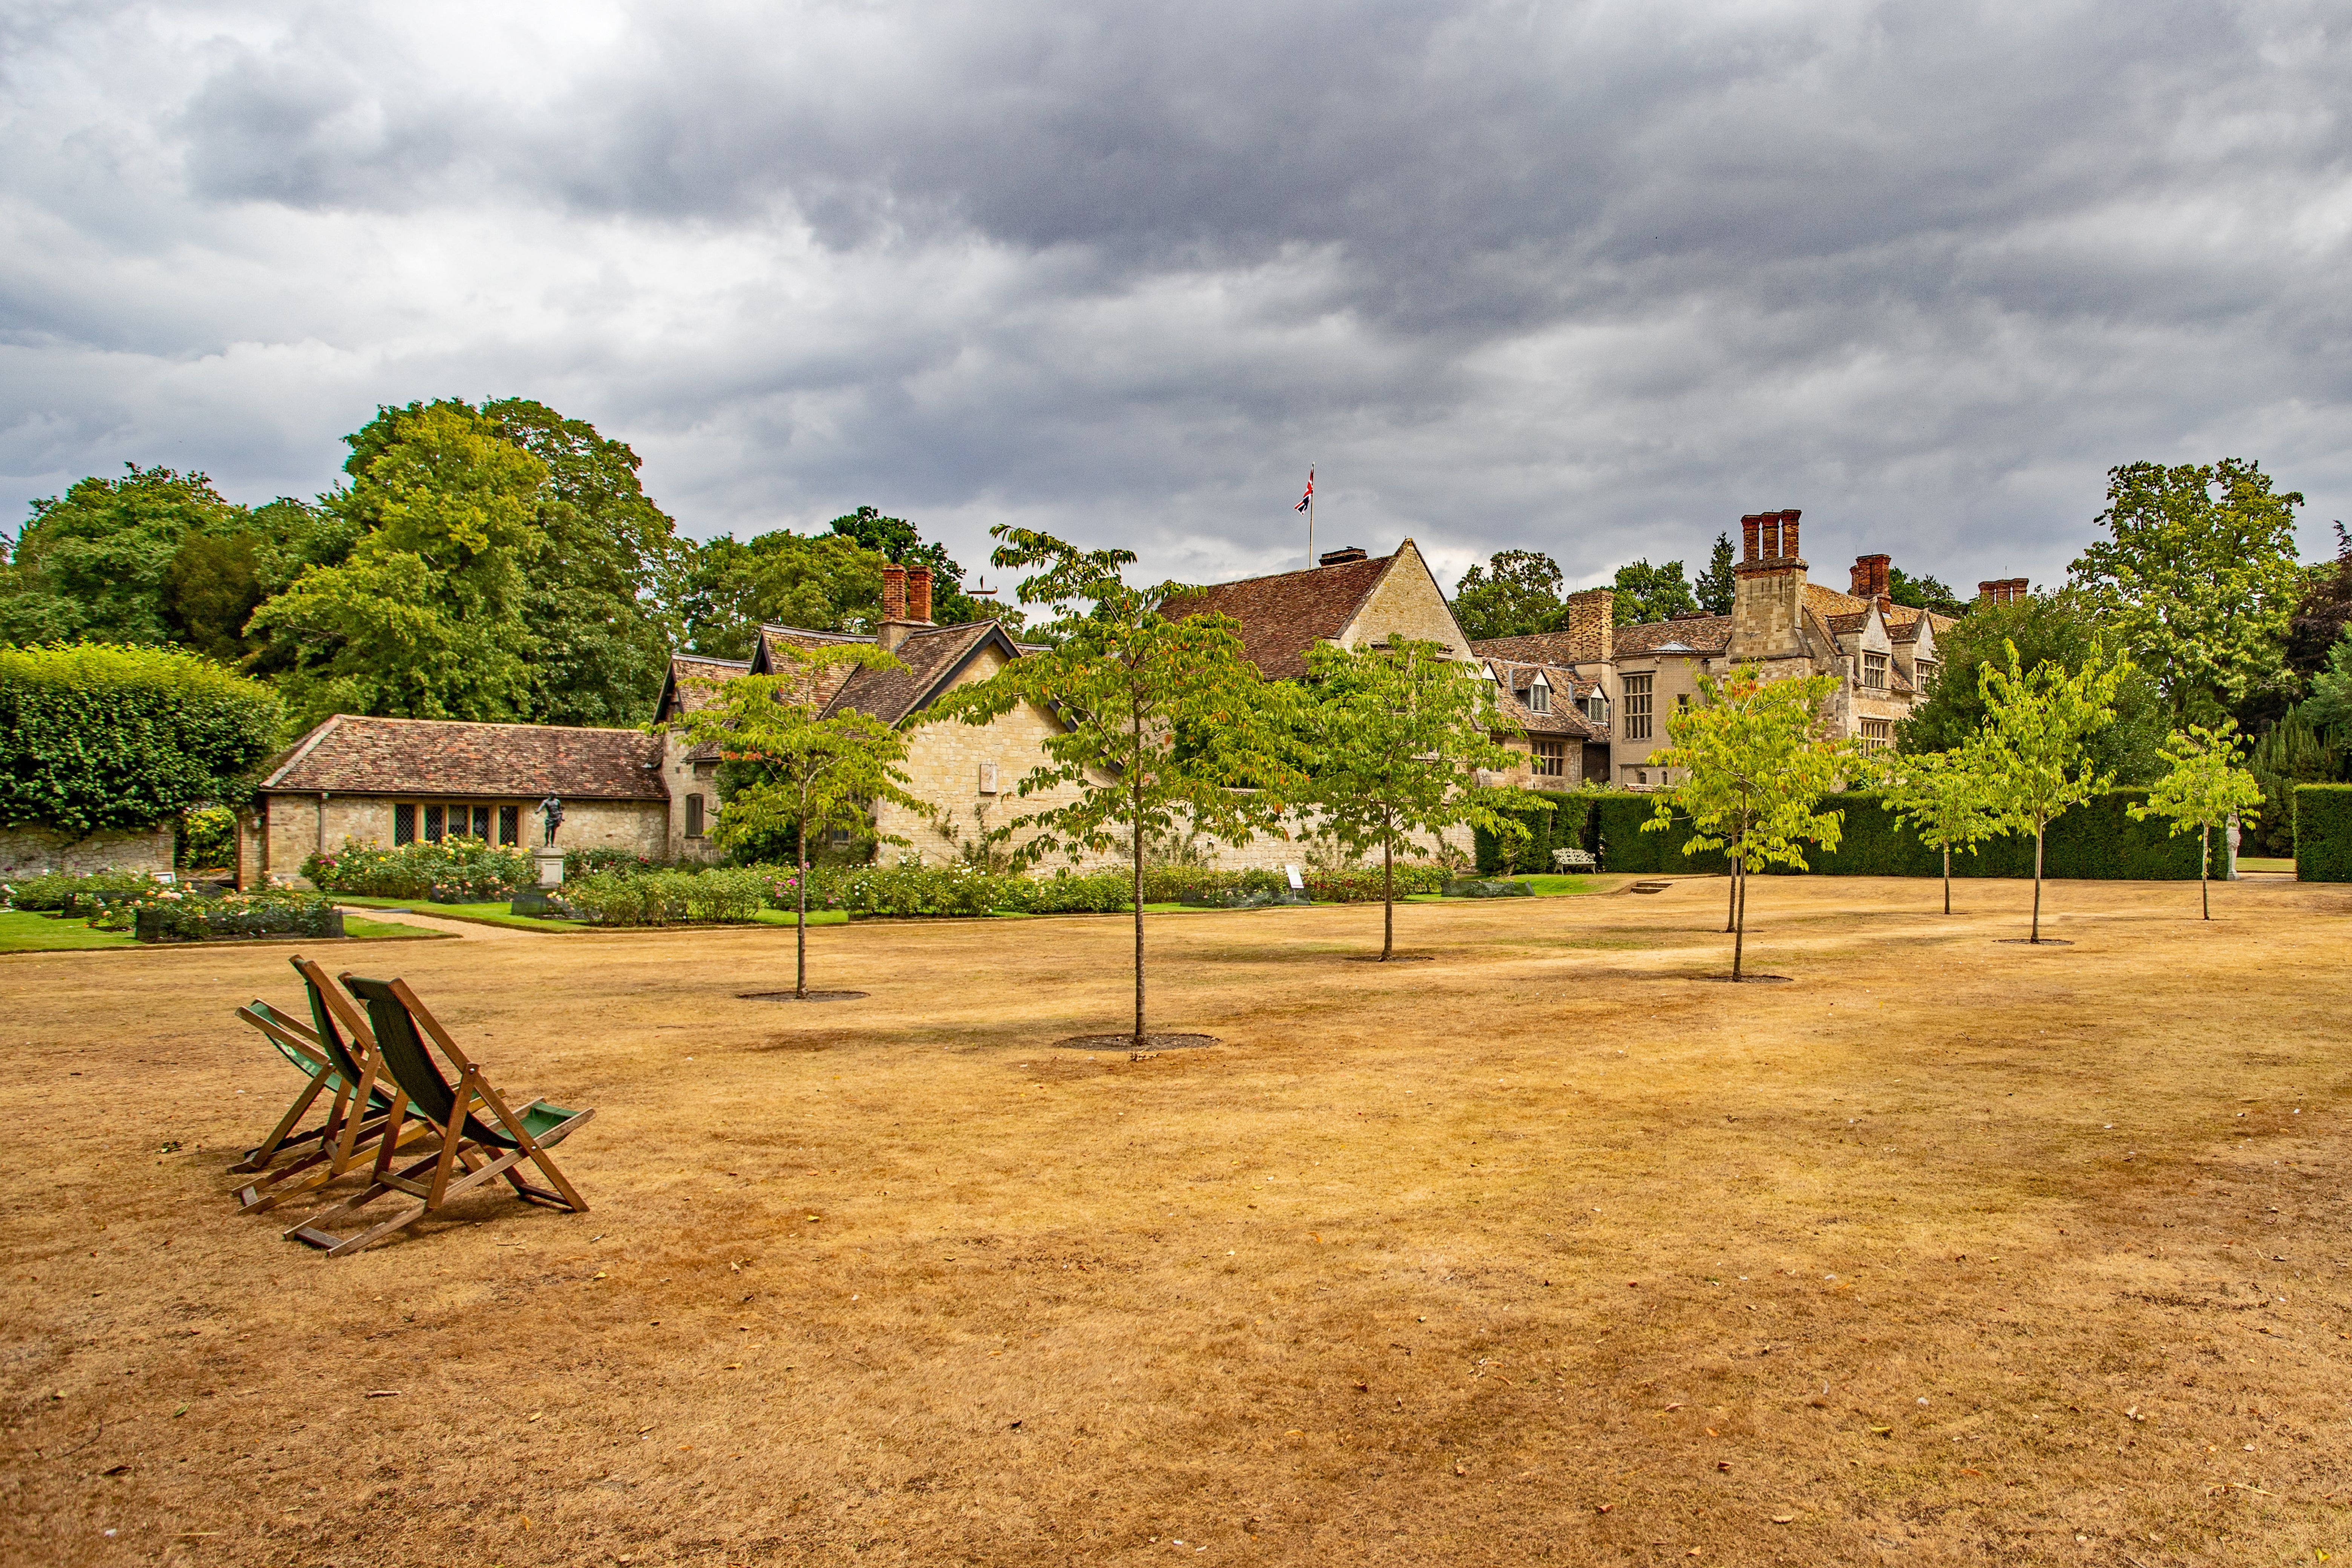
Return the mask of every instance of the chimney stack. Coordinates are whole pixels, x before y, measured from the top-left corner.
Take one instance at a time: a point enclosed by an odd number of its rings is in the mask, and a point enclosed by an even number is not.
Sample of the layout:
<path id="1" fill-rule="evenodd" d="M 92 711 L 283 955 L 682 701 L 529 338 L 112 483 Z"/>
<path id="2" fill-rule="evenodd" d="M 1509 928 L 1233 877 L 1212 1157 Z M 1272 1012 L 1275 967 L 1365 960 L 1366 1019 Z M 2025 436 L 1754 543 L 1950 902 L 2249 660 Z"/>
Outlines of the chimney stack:
<path id="1" fill-rule="evenodd" d="M 1801 657 L 1804 650 L 1801 623 L 1806 565 L 1799 556 L 1801 510 L 1792 509 L 1747 515 L 1741 519 L 1747 555 L 1735 567 L 1733 622 L 1727 651 L 1733 659 Z"/>
<path id="2" fill-rule="evenodd" d="M 1979 598 L 1987 602 L 1998 605 L 2023 599 L 2030 596 L 2030 578 L 2016 577 L 1998 580 L 1980 581 L 1979 585 Z"/>
<path id="3" fill-rule="evenodd" d="M 1867 599 L 1880 598 L 1888 595 L 1891 557 L 1885 554 L 1859 555 L 1853 565 L 1850 591 L 1851 596 Z"/>
<path id="4" fill-rule="evenodd" d="M 906 619 L 908 570 L 899 564 L 886 564 L 883 569 L 883 589 L 882 619 L 887 622 Z"/>
<path id="5" fill-rule="evenodd" d="M 1595 588 L 1570 595 L 1566 601 L 1570 661 L 1579 665 L 1590 662 L 1609 663 L 1613 656 L 1613 588 Z"/>
<path id="6" fill-rule="evenodd" d="M 916 622 L 927 625 L 931 623 L 932 574 L 929 567 L 914 567 L 908 571 L 908 617 Z"/>
<path id="7" fill-rule="evenodd" d="M 1763 514 L 1750 514 L 1742 517 L 1741 521 L 1743 531 L 1744 551 L 1742 559 L 1744 563 L 1753 563 L 1759 559 L 1759 533 L 1764 518 Z"/>

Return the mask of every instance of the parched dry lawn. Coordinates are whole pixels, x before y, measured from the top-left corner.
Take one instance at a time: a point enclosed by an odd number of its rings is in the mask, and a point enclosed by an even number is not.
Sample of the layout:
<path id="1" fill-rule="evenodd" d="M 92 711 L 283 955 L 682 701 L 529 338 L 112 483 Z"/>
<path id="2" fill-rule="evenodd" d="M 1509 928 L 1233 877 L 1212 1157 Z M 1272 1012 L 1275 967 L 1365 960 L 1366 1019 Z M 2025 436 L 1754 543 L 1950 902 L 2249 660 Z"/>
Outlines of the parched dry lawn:
<path id="1" fill-rule="evenodd" d="M 1964 884 L 1961 917 L 1941 918 L 1928 883 L 1772 879 L 1751 895 L 1755 959 L 1795 984 L 1737 988 L 1692 978 L 1722 966 L 1717 880 L 1658 894 L 1411 909 L 1401 921 L 1427 963 L 1360 964 L 1378 910 L 1285 910 L 1156 920 L 1160 1025 L 1214 1032 L 1223 1047 L 1137 1061 L 1049 1048 L 1119 1018 L 1125 930 L 1116 920 L 868 925 L 818 931 L 817 980 L 867 987 L 869 1001 L 804 1008 L 734 999 L 787 973 L 789 931 L 593 935 L 343 949 L 336 962 L 397 964 L 510 1089 L 600 1110 L 562 1155 L 595 1209 L 576 1217 L 485 1197 L 474 1215 L 331 1262 L 230 1208 L 223 1164 L 281 1109 L 294 1076 L 230 1015 L 239 1000 L 297 995 L 281 948 L 5 959 L 0 1221 L 0 1560 L 12 1563 L 2279 1563 L 2352 1552 L 2351 1066 L 2345 1050 L 2352 889 L 2221 887 L 2210 926 L 2181 887 L 2054 885 L 2056 949 L 2019 947 L 2025 888 Z"/>

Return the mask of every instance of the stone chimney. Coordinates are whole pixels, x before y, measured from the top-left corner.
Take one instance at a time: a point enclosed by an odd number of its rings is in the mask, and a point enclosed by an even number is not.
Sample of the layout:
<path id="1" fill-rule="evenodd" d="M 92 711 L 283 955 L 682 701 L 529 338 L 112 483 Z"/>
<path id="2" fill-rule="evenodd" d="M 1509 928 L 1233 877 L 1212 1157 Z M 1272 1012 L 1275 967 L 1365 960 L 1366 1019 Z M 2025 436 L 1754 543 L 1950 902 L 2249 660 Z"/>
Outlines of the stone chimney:
<path id="1" fill-rule="evenodd" d="M 1799 510 L 1780 510 L 1742 517 L 1743 559 L 1735 565 L 1733 622 L 1727 655 L 1735 660 L 1802 657 L 1806 651 L 1801 632 L 1807 564 L 1800 555 Z"/>
<path id="2" fill-rule="evenodd" d="M 1885 554 L 1858 555 L 1852 568 L 1850 593 L 1855 598 L 1874 599 L 1888 595 L 1891 557 Z"/>
<path id="3" fill-rule="evenodd" d="M 928 626 L 931 622 L 932 573 L 929 567 L 919 567 L 909 569 L 907 575 L 908 586 L 908 619 Z"/>
<path id="4" fill-rule="evenodd" d="M 1570 660 L 1580 665 L 1590 662 L 1609 663 L 1613 657 L 1613 589 L 1603 587 L 1571 594 L 1566 600 L 1567 626 Z"/>

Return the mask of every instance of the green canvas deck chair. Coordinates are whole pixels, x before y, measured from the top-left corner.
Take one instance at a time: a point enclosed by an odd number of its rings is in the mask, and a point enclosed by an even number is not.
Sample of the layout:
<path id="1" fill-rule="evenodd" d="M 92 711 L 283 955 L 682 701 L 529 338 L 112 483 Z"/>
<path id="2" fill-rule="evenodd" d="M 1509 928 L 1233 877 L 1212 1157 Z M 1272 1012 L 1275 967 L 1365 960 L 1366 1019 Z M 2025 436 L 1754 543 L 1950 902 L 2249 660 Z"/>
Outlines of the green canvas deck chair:
<path id="1" fill-rule="evenodd" d="M 305 984 L 311 1022 L 307 1026 L 258 1000 L 238 1010 L 238 1016 L 255 1027 L 310 1080 L 268 1139 L 229 1167 L 232 1173 L 268 1173 L 236 1194 L 240 1209 L 264 1209 L 338 1179 L 375 1153 L 374 1140 L 386 1130 L 394 1096 L 375 1063 L 373 1042 L 363 1018 L 351 1002 L 333 988 L 320 964 L 297 955 L 290 963 Z M 292 1137 L 291 1131 L 322 1093 L 332 1096 L 323 1123 L 310 1131 Z M 291 1152 L 299 1157 L 273 1171 L 268 1169 L 279 1155 Z M 422 1136 L 422 1129 L 411 1129 L 408 1140 Z"/>
<path id="2" fill-rule="evenodd" d="M 375 981 L 343 973 L 341 984 L 365 1006 L 381 1068 L 405 1100 L 389 1114 L 393 1129 L 379 1138 L 371 1182 L 362 1190 L 285 1233 L 337 1257 L 358 1250 L 417 1221 L 493 1178 L 503 1178 L 523 1200 L 584 1213 L 588 1206 L 547 1152 L 594 1115 L 593 1109 L 573 1111 L 535 1100 L 516 1111 L 402 980 Z M 341 1233 L 335 1229 L 390 1194 L 411 1199 L 380 1220 Z M 412 1152 L 425 1155 L 394 1170 L 404 1123 L 422 1122 L 425 1134 Z M 530 1185 L 518 1169 L 528 1160 L 552 1189 Z M 454 1088 L 442 1068 L 443 1061 L 457 1074 Z"/>

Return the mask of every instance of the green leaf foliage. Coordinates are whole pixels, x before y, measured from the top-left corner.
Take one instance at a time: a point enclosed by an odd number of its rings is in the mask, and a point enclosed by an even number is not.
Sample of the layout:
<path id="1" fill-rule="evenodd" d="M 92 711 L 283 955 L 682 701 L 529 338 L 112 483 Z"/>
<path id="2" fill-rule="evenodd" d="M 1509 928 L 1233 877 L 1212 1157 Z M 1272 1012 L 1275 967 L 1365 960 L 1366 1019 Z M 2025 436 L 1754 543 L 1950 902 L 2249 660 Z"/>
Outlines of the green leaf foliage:
<path id="1" fill-rule="evenodd" d="M 1684 563 L 1678 559 L 1653 567 L 1644 558 L 1620 567 L 1615 574 L 1614 622 L 1619 626 L 1662 622 L 1679 613 L 1695 611 L 1700 606 L 1684 573 Z"/>
<path id="2" fill-rule="evenodd" d="M 0 732 L 9 763 L 0 790 L 0 819 L 11 826 L 39 824 L 73 835 L 147 827 L 198 806 L 244 798 L 251 774 L 270 753 L 279 723 L 278 702 L 269 689 L 183 651 L 97 644 L 0 648 Z"/>
<path id="3" fill-rule="evenodd" d="M 1694 585 L 1694 593 L 1698 607 L 1712 615 L 1730 615 L 1735 597 L 1736 581 L 1734 549 L 1727 532 L 1720 532 L 1711 550 L 1709 563 Z"/>
<path id="4" fill-rule="evenodd" d="M 1563 623 L 1562 571 L 1548 553 L 1522 550 L 1508 550 L 1495 553 L 1486 566 L 1471 566 L 1459 580 L 1451 608 L 1465 637 L 1474 640 L 1540 633 L 1556 629 Z"/>
<path id="5" fill-rule="evenodd" d="M 1966 619 L 1937 634 L 1937 666 L 1911 716 L 1896 728 L 1897 749 L 1906 756 L 1949 752 L 1965 744 L 1983 725 L 1987 710 L 1979 672 L 1988 665 L 2005 665 L 2008 646 L 2014 645 L 2026 669 L 2052 663 L 2069 672 L 2080 669 L 2099 647 L 2115 644 L 2089 601 L 2078 594 L 2063 592 L 1975 606 Z M 2118 676 L 2113 702 L 2115 721 L 2087 739 L 2088 754 L 2098 771 L 2126 784 L 2148 784 L 2163 770 L 2160 746 L 2168 731 L 2163 701 L 2153 682 L 2135 667 Z"/>
<path id="6" fill-rule="evenodd" d="M 2294 791 L 2294 853 L 2298 880 L 2308 882 L 2352 882 L 2352 784 L 2300 784 Z"/>
<path id="7" fill-rule="evenodd" d="M 885 556 L 847 534 L 805 536 L 781 529 L 740 542 L 727 535 L 708 542 L 694 552 L 685 566 L 679 613 L 689 647 L 711 658 L 742 658 L 751 654 L 762 622 L 853 634 L 870 634 L 880 618 Z"/>
<path id="8" fill-rule="evenodd" d="M 1971 607 L 1937 578 L 1927 575 L 1913 576 L 1890 564 L 1888 574 L 1888 596 L 1894 604 L 1931 611 L 1954 617 L 1966 616 Z"/>
<path id="9" fill-rule="evenodd" d="M 1308 698 L 1301 711 L 1309 783 L 1304 799 L 1321 831 L 1358 856 L 1377 851 L 1385 868 L 1412 848 L 1415 835 L 1436 837 L 1466 823 L 1507 837 L 1522 830 L 1492 805 L 1497 792 L 1476 784 L 1477 771 L 1510 769 L 1520 758 L 1494 739 L 1497 728 L 1517 726 L 1502 715 L 1475 666 L 1450 660 L 1441 644 L 1393 637 L 1383 646 L 1356 650 L 1319 643 L 1308 650 Z M 1393 949 L 1393 896 L 1384 899 L 1383 958 Z"/>
<path id="10" fill-rule="evenodd" d="M 1551 854 L 1557 847 L 1593 850 L 1592 827 L 1597 804 L 1612 797 L 1598 791 L 1538 791 L 1525 789 L 1496 793 L 1489 804 L 1498 813 L 1511 817 L 1523 837 L 1474 824 L 1475 868 L 1482 876 L 1507 876 L 1525 869 L 1545 875 L 1553 870 Z M 1649 808 L 1651 797 L 1628 795 L 1618 798 Z M 1637 818 L 1628 831 L 1638 829 Z"/>
<path id="11" fill-rule="evenodd" d="M 2070 568 L 2070 580 L 2112 624 L 2123 649 L 2157 681 L 2172 728 L 2213 717 L 2283 683 L 2288 622 L 2309 581 L 2296 562 L 2294 510 L 2305 501 L 2301 493 L 2275 491 L 2257 463 L 2233 458 L 2210 465 L 2128 464 L 2110 470 L 2107 510 L 2099 516 L 2110 536 L 2089 546 Z"/>

